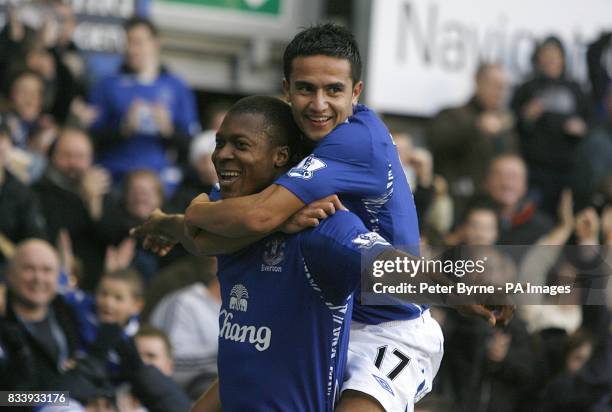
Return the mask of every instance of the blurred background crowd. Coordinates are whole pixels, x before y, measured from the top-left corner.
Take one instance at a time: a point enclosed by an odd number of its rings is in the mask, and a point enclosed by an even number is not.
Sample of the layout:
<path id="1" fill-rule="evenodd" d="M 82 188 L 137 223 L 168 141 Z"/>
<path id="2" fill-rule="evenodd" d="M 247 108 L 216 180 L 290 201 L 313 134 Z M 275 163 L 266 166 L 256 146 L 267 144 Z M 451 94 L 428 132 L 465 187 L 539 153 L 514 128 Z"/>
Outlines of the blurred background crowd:
<path id="1" fill-rule="evenodd" d="M 220 298 L 214 258 L 190 256 L 179 247 L 163 259 L 144 250 L 127 232 L 142 222 L 157 208 L 180 214 L 199 193 L 208 192 L 217 179 L 211 160 L 217 130 L 229 105 L 243 94 L 202 93 L 162 62 L 161 33 L 147 18 L 126 16 L 122 23 L 125 43 L 117 66 L 104 75 L 92 75 L 91 58 L 74 36 L 79 17 L 68 2 L 38 1 L 5 8 L 5 24 L 0 34 L 0 336 L 0 388 L 25 390 L 64 389 L 88 411 L 182 411 L 215 379 Z M 611 34 L 593 38 L 585 55 L 588 79 L 574 79 L 566 69 L 570 58 L 561 39 L 552 35 L 539 37 L 532 53 L 532 70 L 523 78 L 512 82 L 506 66 L 496 62 L 480 63 L 474 73 L 471 97 L 428 118 L 386 117 L 415 199 L 424 253 L 435 253 L 438 247 L 461 245 L 519 245 L 521 252 L 511 257 L 499 256 L 497 281 L 525 280 L 554 285 L 593 268 L 593 260 L 603 255 L 609 264 L 598 266 L 607 280 L 612 259 L 612 89 L 610 60 Z M 446 335 L 445 357 L 433 393 L 416 406 L 420 411 L 612 411 L 612 342 L 610 338 L 610 297 L 607 305 L 586 306 L 571 297 L 562 305 L 523 306 L 508 327 L 492 329 L 481 321 L 462 318 L 451 310 L 433 309 Z M 329 2 L 327 13 L 332 14 L 339 2 Z M 590 246 L 591 254 L 571 246 Z"/>

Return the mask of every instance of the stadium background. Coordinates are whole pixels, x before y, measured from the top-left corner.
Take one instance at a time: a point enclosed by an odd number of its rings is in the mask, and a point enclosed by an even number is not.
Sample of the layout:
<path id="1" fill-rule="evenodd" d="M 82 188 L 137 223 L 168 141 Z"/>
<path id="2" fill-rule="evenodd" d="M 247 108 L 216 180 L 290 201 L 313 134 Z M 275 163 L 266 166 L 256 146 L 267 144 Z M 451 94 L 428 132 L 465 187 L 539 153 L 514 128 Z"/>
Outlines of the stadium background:
<path id="1" fill-rule="evenodd" d="M 50 1 L 0 0 L 0 25 L 4 26 L 2 41 L 2 123 L 13 139 L 10 152 L 0 164 L 32 191 L 27 198 L 38 204 L 29 219 L 41 217 L 41 227 L 19 231 L 5 223 L 18 219 L 6 196 L 0 199 L 0 251 L 3 265 L 20 239 L 36 234 L 48 239 L 62 251 L 67 287 L 94 290 L 99 274 L 87 273 L 92 260 L 108 270 L 135 266 L 148 285 L 142 318 L 168 333 L 174 347 L 175 378 L 192 397 L 214 378 L 215 315 L 192 318 L 196 331 L 175 331 L 180 295 L 165 300 L 152 317 L 156 305 L 172 292 L 185 291 L 188 299 L 203 299 L 206 312 L 215 301 L 214 261 L 191 258 L 180 252 L 158 260 L 124 238 L 128 227 L 139 222 L 158 205 L 169 211 L 181 212 L 192 196 L 213 184 L 210 172 L 211 134 L 224 110 L 236 99 L 253 94 L 281 95 L 282 51 L 299 28 L 329 20 L 349 27 L 360 43 L 364 65 L 365 92 L 362 100 L 381 115 L 396 139 L 418 209 L 424 245 L 487 244 L 594 244 L 612 246 L 612 45 L 612 6 L 605 0 L 560 3 L 555 1 L 413 0 L 80 0 Z M 457 317 L 452 311 L 435 310 L 447 338 L 446 356 L 434 392 L 418 404 L 417 410 L 521 411 L 542 410 L 603 411 L 612 410 L 609 308 L 566 305 L 522 310 L 507 330 L 489 330 L 478 322 Z M 84 249 L 78 237 L 99 224 L 82 193 L 83 178 L 105 180 L 88 165 L 68 190 L 85 215 L 82 222 L 62 229 L 39 182 L 53 162 L 49 150 L 65 125 L 81 125 L 88 114 L 91 91 L 101 79 L 118 71 L 126 41 L 122 24 L 134 14 L 150 18 L 160 28 L 161 60 L 170 72 L 182 78 L 194 94 L 198 120 L 204 132 L 192 132 L 189 153 L 172 157 L 169 167 L 158 176 L 142 173 L 127 183 L 90 183 L 91 191 L 103 196 L 103 215 L 114 229 L 113 235 Z M 542 75 L 533 56 L 537 46 L 552 35 L 562 41 L 565 67 L 555 83 L 573 101 L 568 107 L 544 107 L 539 113 L 553 113 L 573 122 L 571 132 L 557 117 L 555 126 L 533 130 L 526 105 L 548 84 L 529 81 Z M 19 145 L 6 115 L 16 111 L 10 82 L 19 62 L 44 76 L 45 98 L 34 129 L 48 132 L 44 147 L 26 144 Z M 6 43 L 9 5 L 34 36 L 42 31 L 46 15 L 51 39 L 42 49 L 51 50 L 53 71 L 28 59 L 31 42 Z M 491 84 L 501 97 L 488 108 L 479 101 L 476 71 L 482 63 L 494 63 Z M 552 266 L 537 268 L 546 279 L 565 269 L 577 273 L 585 262 L 561 256 Z M 68 86 L 74 87 L 64 104 L 69 110 L 49 128 L 48 116 Z M 70 21 L 69 40 L 60 46 L 57 39 Z M 60 63 L 67 68 L 69 80 L 58 75 Z M 194 354 L 180 352 L 186 347 L 199 348 Z M 137 195 L 139 178 L 146 189 Z M 520 101 L 519 90 L 531 97 Z"/>

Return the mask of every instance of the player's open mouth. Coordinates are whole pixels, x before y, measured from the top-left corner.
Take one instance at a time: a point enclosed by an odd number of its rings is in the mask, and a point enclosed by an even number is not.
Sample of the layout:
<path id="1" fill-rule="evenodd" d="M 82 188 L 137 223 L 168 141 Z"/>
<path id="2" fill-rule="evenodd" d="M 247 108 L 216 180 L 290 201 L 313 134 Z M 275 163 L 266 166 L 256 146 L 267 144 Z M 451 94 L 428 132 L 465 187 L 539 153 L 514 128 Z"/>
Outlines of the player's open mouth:
<path id="1" fill-rule="evenodd" d="M 222 170 L 218 175 L 220 184 L 225 185 L 230 184 L 237 180 L 241 176 L 241 172 L 239 171 Z"/>
<path id="2" fill-rule="evenodd" d="M 332 116 L 315 116 L 305 115 L 305 117 L 313 126 L 318 127 L 323 127 L 327 125 L 330 120 L 331 122 Z"/>

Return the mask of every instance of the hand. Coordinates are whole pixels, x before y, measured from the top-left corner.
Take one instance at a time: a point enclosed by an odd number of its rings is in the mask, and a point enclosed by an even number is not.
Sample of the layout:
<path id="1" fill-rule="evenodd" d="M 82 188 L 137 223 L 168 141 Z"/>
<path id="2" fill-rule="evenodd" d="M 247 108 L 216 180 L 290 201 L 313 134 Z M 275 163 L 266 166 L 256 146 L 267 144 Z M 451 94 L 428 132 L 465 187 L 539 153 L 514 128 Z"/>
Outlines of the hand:
<path id="1" fill-rule="evenodd" d="M 504 126 L 504 122 L 498 114 L 494 112 L 485 112 L 481 114 L 477 121 L 477 126 L 484 134 L 489 135 L 495 135 L 501 132 Z"/>
<path id="2" fill-rule="evenodd" d="M 64 270 L 69 278 L 72 273 L 74 258 L 73 250 L 70 235 L 68 231 L 64 228 L 59 230 L 57 241 L 57 250 L 59 254 L 60 258 L 61 265 Z"/>
<path id="3" fill-rule="evenodd" d="M 142 225 L 130 229 L 129 235 L 133 237 L 158 236 L 162 236 L 173 237 L 168 231 L 164 229 L 164 224 L 170 216 L 162 211 L 157 207 Z"/>
<path id="4" fill-rule="evenodd" d="M 21 42 L 25 35 L 25 29 L 23 24 L 20 20 L 18 16 L 16 8 L 13 6 L 8 6 L 8 18 L 10 26 L 10 37 L 12 41 L 17 42 Z"/>
<path id="5" fill-rule="evenodd" d="M 68 358 L 64 360 L 61 365 L 61 370 L 63 371 L 67 371 L 73 369 L 77 366 L 78 362 L 77 359 L 73 358 Z"/>
<path id="6" fill-rule="evenodd" d="M 317 226 L 320 222 L 322 220 L 334 214 L 338 210 L 348 210 L 342 204 L 336 194 L 327 197 L 316 201 L 304 207 L 289 218 L 280 228 L 281 231 L 287 234 L 291 234 L 296 233 L 308 228 Z"/>
<path id="7" fill-rule="evenodd" d="M 562 192 L 560 201 L 558 209 L 558 214 L 560 225 L 568 229 L 573 228 L 575 221 L 574 222 L 573 205 L 573 198 L 571 189 L 566 188 Z"/>
<path id="8" fill-rule="evenodd" d="M 523 114 L 525 118 L 529 121 L 535 121 L 541 116 L 545 109 L 543 103 L 537 99 L 533 99 L 527 103 L 523 108 Z"/>
<path id="9" fill-rule="evenodd" d="M 72 39 L 77 23 L 72 7 L 69 5 L 60 3 L 56 3 L 54 6 L 59 15 L 61 15 L 61 25 L 58 36 L 57 43 L 59 46 L 63 47 L 67 46 Z"/>
<path id="10" fill-rule="evenodd" d="M 86 203 L 96 198 L 100 198 L 110 192 L 112 183 L 110 174 L 103 168 L 94 166 L 89 169 L 83 174 L 80 185 L 81 194 Z"/>
<path id="11" fill-rule="evenodd" d="M 136 243 L 134 239 L 130 238 L 126 238 L 116 247 L 111 246 L 107 247 L 105 259 L 105 266 L 104 264 L 105 271 L 110 272 L 127 268 L 133 259 L 135 251 Z"/>
<path id="12" fill-rule="evenodd" d="M 91 217 L 95 221 L 99 221 L 103 215 L 104 209 L 104 196 L 111 191 L 112 180 L 109 173 L 105 170 L 99 167 L 92 167 L 86 171 L 81 178 L 79 188 L 79 193 L 89 212 Z"/>
<path id="13" fill-rule="evenodd" d="M 143 241 L 143 248 L 152 252 L 162 257 L 167 255 L 174 247 L 178 242 L 174 240 L 171 240 L 163 236 L 146 235 Z"/>
<path id="14" fill-rule="evenodd" d="M 190 202 L 190 206 L 199 203 L 204 203 L 211 202 L 210 198 L 209 197 L 206 193 L 202 193 L 196 197 Z"/>
<path id="15" fill-rule="evenodd" d="M 98 115 L 98 111 L 96 107 L 88 104 L 84 102 L 82 98 L 77 97 L 73 100 L 71 104 L 70 109 L 71 114 L 77 118 L 79 122 L 81 127 L 88 129 L 93 123 L 96 119 Z"/>
<path id="16" fill-rule="evenodd" d="M 574 116 L 567 120 L 564 124 L 564 131 L 568 134 L 577 137 L 585 137 L 587 132 L 588 127 L 584 121 L 580 117 Z"/>
<path id="17" fill-rule="evenodd" d="M 487 306 L 488 309 L 492 309 L 496 320 L 496 325 L 507 326 L 512 319 L 516 310 L 516 305 L 506 304 L 507 305 Z"/>
<path id="18" fill-rule="evenodd" d="M 580 212 L 576 217 L 575 232 L 577 239 L 577 243 L 581 245 L 599 245 L 599 239 L 600 221 L 596 211 L 592 206 Z"/>
<path id="19" fill-rule="evenodd" d="M 170 137 L 174 131 L 174 127 L 170 112 L 168 110 L 164 105 L 159 103 L 155 103 L 152 107 L 154 120 L 162 136 L 166 137 Z"/>
<path id="20" fill-rule="evenodd" d="M 130 237 L 143 237 L 143 248 L 159 255 L 160 256 L 164 256 L 169 253 L 172 248 L 179 242 L 164 226 L 172 216 L 166 214 L 159 209 L 155 209 L 149 218 L 141 225 L 130 230 Z"/>
<path id="21" fill-rule="evenodd" d="M 493 334 L 490 341 L 488 345 L 488 357 L 490 361 L 497 362 L 502 362 L 506 358 L 512 339 L 511 335 L 500 330 L 494 330 Z"/>
<path id="22" fill-rule="evenodd" d="M 433 161 L 431 153 L 427 150 L 422 148 L 415 148 L 411 151 L 410 158 L 410 163 L 414 170 L 417 178 L 418 184 L 423 187 L 430 187 L 432 183 L 433 179 Z"/>
<path id="23" fill-rule="evenodd" d="M 8 260 L 12 259 L 15 253 L 16 249 L 16 245 L 5 235 L 0 231 L 0 256 L 4 256 L 5 259 Z"/>
<path id="24" fill-rule="evenodd" d="M 505 326 L 509 323 L 513 316 L 517 306 L 511 305 L 489 306 L 478 304 L 471 304 L 469 305 L 459 305 L 455 307 L 457 311 L 464 316 L 469 317 L 479 317 L 484 319 L 488 322 L 490 326 L 497 326 L 495 325 Z"/>
<path id="25" fill-rule="evenodd" d="M 132 136 L 135 131 L 138 130 L 140 119 L 139 120 L 140 113 L 143 108 L 147 103 L 141 99 L 135 99 L 131 104 L 126 115 L 123 120 L 121 130 L 124 137 L 128 137 Z"/>
<path id="26" fill-rule="evenodd" d="M 59 129 L 53 120 L 50 116 L 42 116 L 40 122 L 41 129 L 32 137 L 28 143 L 28 150 L 41 154 L 46 156 L 51 145 L 57 138 Z"/>
<path id="27" fill-rule="evenodd" d="M 43 24 L 39 30 L 39 35 L 45 47 L 50 48 L 54 47 L 57 40 L 57 23 L 52 15 L 46 15 L 43 20 Z"/>

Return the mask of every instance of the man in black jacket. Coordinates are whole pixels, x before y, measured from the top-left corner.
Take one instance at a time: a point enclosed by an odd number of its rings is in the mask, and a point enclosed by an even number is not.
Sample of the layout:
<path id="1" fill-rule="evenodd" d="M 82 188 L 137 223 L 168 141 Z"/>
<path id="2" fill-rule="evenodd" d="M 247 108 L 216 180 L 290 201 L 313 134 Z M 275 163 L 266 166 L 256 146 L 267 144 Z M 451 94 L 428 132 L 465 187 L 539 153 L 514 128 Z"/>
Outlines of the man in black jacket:
<path id="1" fill-rule="evenodd" d="M 122 339 L 121 328 L 117 325 L 101 325 L 95 343 L 88 354 L 78 353 L 79 343 L 77 324 L 72 311 L 57 293 L 59 270 L 59 259 L 55 250 L 45 240 L 29 239 L 17 246 L 14 258 L 10 263 L 7 276 L 8 286 L 8 299 L 5 318 L 0 318 L 0 387 L 4 390 L 55 390 L 70 391 L 70 396 L 86 404 L 104 395 L 113 394 L 115 388 L 106 371 L 108 353 L 112 348 L 118 353 L 135 397 L 151 412 L 163 412 L 168 411 L 187 412 L 191 402 L 176 383 L 153 366 L 143 364 L 132 339 Z"/>
<path id="2" fill-rule="evenodd" d="M 36 239 L 29 239 L 17 246 L 14 258 L 9 264 L 7 272 L 8 295 L 5 319 L 0 320 L 0 338 L 6 356 L 4 364 L 8 369 L 0 373 L 1 386 L 8 389 L 13 388 L 36 390 L 50 389 L 49 384 L 74 365 L 78 342 L 78 338 L 76 322 L 71 311 L 57 294 L 59 271 L 59 259 L 53 247 L 45 241 Z"/>
<path id="3" fill-rule="evenodd" d="M 44 175 L 33 187 L 38 196 L 47 224 L 47 240 L 53 243 L 57 240 L 58 233 L 63 228 L 67 230 L 74 246 L 74 252 L 82 261 L 85 274 L 83 288 L 91 291 L 95 286 L 102 270 L 106 248 L 111 242 L 113 237 L 101 222 L 104 214 L 116 209 L 107 194 L 110 190 L 110 175 L 103 169 L 93 166 L 93 147 L 88 135 L 80 129 L 67 128 L 61 132 L 51 154 L 51 162 Z"/>
<path id="4" fill-rule="evenodd" d="M 495 155 L 516 151 L 516 141 L 513 130 L 515 120 L 504 104 L 509 84 L 505 68 L 497 64 L 483 64 L 476 71 L 474 95 L 463 105 L 444 109 L 431 120 L 428 132 L 428 142 L 432 149 L 435 162 L 435 172 L 446 179 L 455 204 L 455 216 L 462 216 L 468 204 L 468 200 L 480 187 L 486 175 L 489 163 Z"/>
<path id="5" fill-rule="evenodd" d="M 581 140 L 588 135 L 588 121 L 591 116 L 588 101 L 577 83 L 567 78 L 565 71 L 565 53 L 561 41 L 555 37 L 549 37 L 540 42 L 533 55 L 534 73 L 532 78 L 518 87 L 512 99 L 511 106 L 516 115 L 522 153 L 528 165 L 530 189 L 536 192 L 540 197 L 541 210 L 554 218 L 562 188 L 569 186 L 572 167 L 576 161 L 576 148 Z"/>

